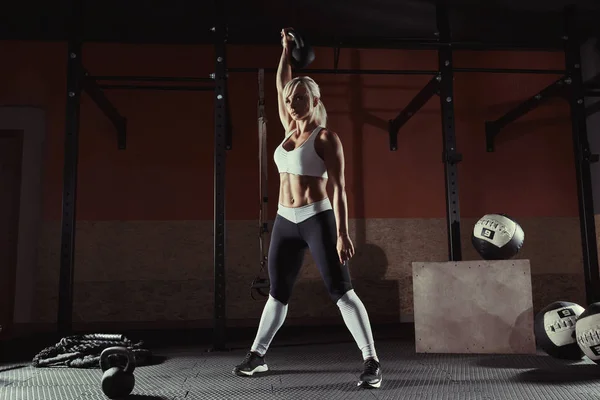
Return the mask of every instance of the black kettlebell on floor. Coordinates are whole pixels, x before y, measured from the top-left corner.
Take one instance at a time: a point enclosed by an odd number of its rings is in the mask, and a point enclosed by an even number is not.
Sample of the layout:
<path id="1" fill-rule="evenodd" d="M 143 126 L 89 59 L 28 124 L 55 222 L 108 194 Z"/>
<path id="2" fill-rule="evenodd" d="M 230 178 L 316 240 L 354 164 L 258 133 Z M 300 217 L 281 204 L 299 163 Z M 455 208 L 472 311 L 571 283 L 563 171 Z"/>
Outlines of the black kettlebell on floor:
<path id="1" fill-rule="evenodd" d="M 314 49 L 312 47 L 298 31 L 294 30 L 289 30 L 287 33 L 294 41 L 295 44 L 292 50 L 291 55 L 291 63 L 293 67 L 297 69 L 301 69 L 305 68 L 314 61 L 315 57 Z"/>
<path id="2" fill-rule="evenodd" d="M 135 385 L 135 378 L 133 374 L 135 367 L 135 358 L 132 352 L 125 347 L 117 346 L 104 349 L 100 356 L 100 366 L 103 372 L 102 383 L 102 391 L 109 399 L 116 399 L 128 396 L 132 391 Z"/>

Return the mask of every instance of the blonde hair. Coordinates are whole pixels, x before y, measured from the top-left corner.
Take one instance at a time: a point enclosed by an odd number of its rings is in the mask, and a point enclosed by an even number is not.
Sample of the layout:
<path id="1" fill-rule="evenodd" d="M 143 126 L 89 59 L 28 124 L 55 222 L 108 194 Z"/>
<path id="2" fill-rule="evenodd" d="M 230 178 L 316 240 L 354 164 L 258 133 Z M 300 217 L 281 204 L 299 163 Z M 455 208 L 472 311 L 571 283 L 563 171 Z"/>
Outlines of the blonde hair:
<path id="1" fill-rule="evenodd" d="M 283 91 L 283 96 L 285 100 L 296 90 L 298 86 L 302 85 L 306 88 L 309 98 L 310 110 L 316 123 L 320 126 L 326 127 L 327 121 L 327 111 L 321 99 L 321 95 L 319 85 L 311 78 L 307 76 L 300 76 L 294 78 L 285 85 Z M 318 104 L 313 107 L 314 98 L 319 98 Z"/>

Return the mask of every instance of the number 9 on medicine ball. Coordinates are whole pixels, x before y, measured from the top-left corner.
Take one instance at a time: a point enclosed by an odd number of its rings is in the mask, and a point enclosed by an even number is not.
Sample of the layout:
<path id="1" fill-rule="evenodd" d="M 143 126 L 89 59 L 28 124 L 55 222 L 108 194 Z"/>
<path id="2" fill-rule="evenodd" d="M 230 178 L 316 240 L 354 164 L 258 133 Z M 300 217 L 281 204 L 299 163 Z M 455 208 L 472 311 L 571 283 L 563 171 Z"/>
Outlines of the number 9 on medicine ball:
<path id="1" fill-rule="evenodd" d="M 575 303 L 562 301 L 558 301 L 552 303 L 537 313 L 534 322 L 534 332 L 537 345 L 550 356 L 561 359 L 578 360 L 582 358 L 583 354 L 576 340 L 576 325 L 578 317 L 584 312 L 584 308 Z"/>
<path id="2" fill-rule="evenodd" d="M 473 229 L 471 241 L 474 247 L 483 259 L 488 260 L 504 260 L 512 258 L 518 253 L 522 246 L 524 241 L 524 232 L 520 225 L 513 219 L 504 214 L 487 214 L 477 221 Z"/>

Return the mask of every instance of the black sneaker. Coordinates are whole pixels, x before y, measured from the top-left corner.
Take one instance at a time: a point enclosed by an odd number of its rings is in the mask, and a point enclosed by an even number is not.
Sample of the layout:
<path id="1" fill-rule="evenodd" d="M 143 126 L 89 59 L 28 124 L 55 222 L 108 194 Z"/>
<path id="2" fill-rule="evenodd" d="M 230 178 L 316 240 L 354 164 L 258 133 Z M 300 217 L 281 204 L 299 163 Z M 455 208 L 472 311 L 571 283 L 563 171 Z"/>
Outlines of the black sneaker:
<path id="1" fill-rule="evenodd" d="M 367 388 L 380 388 L 382 381 L 382 375 L 380 366 L 379 362 L 372 358 L 368 358 L 364 363 L 364 372 L 360 376 L 360 380 L 357 385 Z"/>
<path id="2" fill-rule="evenodd" d="M 243 362 L 235 367 L 233 370 L 233 373 L 239 376 L 251 376 L 256 373 L 260 373 L 268 371 L 268 366 L 264 361 L 264 357 L 261 357 L 258 353 L 252 352 L 248 352 Z"/>

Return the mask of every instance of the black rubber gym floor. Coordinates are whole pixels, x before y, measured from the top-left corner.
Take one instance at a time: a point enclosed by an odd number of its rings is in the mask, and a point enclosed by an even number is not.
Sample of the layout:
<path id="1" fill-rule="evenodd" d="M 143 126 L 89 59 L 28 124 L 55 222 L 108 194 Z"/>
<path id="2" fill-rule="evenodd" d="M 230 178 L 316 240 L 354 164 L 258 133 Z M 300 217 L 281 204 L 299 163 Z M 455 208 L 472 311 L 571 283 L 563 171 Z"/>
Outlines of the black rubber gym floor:
<path id="1" fill-rule="evenodd" d="M 157 364 L 139 367 L 135 370 L 136 384 L 130 399 L 368 399 L 495 399 L 584 400 L 600 398 L 600 367 L 586 358 L 573 362 L 554 359 L 540 352 L 536 355 L 473 355 L 415 354 L 414 340 L 385 338 L 377 341 L 377 350 L 383 367 L 384 379 L 381 389 L 362 389 L 356 385 L 362 366 L 361 357 L 354 343 L 348 340 L 348 335 L 340 335 L 342 342 L 329 335 L 327 343 L 310 344 L 281 340 L 270 349 L 266 359 L 271 371 L 260 377 L 237 377 L 231 373 L 232 367 L 244 358 L 247 343 L 237 343 L 227 352 L 209 352 L 206 347 L 188 346 L 153 349 L 153 356 L 162 361 Z M 106 399 L 100 388 L 102 373 L 100 369 L 46 368 L 34 368 L 28 363 L 11 362 L 0 367 L 0 400 L 45 400 Z"/>

